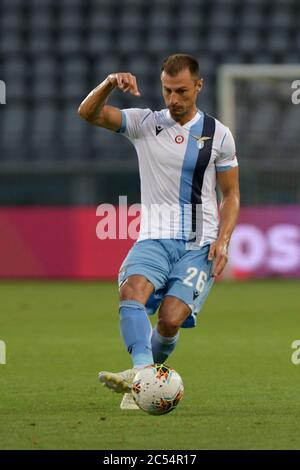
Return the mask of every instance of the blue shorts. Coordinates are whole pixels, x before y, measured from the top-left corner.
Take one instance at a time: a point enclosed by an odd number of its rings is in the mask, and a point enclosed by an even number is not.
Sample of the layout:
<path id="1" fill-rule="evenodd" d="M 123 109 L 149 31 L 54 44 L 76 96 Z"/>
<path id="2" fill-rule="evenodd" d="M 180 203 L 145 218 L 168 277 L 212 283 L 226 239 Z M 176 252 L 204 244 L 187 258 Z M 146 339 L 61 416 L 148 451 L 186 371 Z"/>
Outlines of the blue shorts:
<path id="1" fill-rule="evenodd" d="M 190 250 L 186 248 L 186 242 L 183 240 L 169 239 L 147 239 L 135 243 L 124 260 L 120 269 L 118 281 L 120 287 L 128 277 L 132 275 L 144 275 L 154 286 L 155 290 L 148 300 L 146 307 L 148 315 L 154 314 L 165 296 L 174 296 L 181 300 L 191 308 L 191 313 L 181 327 L 193 327 L 196 323 L 196 315 L 201 309 L 208 295 L 213 284 L 214 279 L 211 275 L 212 265 L 212 261 L 208 261 L 209 245 Z"/>

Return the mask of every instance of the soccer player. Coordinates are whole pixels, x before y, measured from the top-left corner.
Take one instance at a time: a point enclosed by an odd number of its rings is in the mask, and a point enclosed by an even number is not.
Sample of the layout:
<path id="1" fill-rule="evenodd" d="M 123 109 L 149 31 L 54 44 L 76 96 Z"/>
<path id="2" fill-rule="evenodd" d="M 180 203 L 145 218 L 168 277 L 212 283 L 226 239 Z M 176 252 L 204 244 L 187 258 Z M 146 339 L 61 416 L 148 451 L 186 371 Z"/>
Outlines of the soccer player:
<path id="1" fill-rule="evenodd" d="M 185 54 L 174 54 L 163 62 L 161 70 L 162 92 L 166 108 L 159 111 L 135 108 L 121 110 L 106 104 L 110 95 L 116 88 L 137 98 L 140 94 L 135 76 L 130 73 L 112 73 L 84 99 L 79 108 L 79 114 L 90 123 L 123 134 L 131 141 L 137 152 L 140 172 L 142 213 L 139 237 L 123 262 L 119 275 L 120 305 L 119 309 L 121 333 L 123 341 L 132 358 L 133 368 L 119 373 L 99 372 L 99 380 L 108 388 L 124 395 L 121 408 L 135 408 L 130 399 L 131 383 L 138 369 L 154 363 L 164 363 L 174 349 L 179 338 L 179 327 L 195 327 L 197 313 L 201 308 L 212 286 L 214 278 L 222 272 L 226 264 L 229 241 L 237 221 L 239 206 L 238 164 L 236 159 L 234 139 L 229 129 L 216 119 L 197 108 L 197 97 L 203 86 L 197 59 Z M 157 325 L 152 329 L 148 316 L 159 308 Z M 218 218 L 216 183 L 221 191 L 220 224 Z"/>

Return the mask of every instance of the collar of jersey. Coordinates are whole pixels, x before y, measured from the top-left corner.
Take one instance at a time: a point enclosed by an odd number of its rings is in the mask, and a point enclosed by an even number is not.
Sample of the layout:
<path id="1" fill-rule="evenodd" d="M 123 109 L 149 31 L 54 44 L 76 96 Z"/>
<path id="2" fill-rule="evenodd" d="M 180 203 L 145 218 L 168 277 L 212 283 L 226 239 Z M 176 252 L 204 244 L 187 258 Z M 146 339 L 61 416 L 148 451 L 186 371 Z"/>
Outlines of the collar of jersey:
<path id="1" fill-rule="evenodd" d="M 193 125 L 201 118 L 202 118 L 203 113 L 198 109 L 194 117 L 189 121 L 183 125 L 182 126 L 173 119 L 170 113 L 169 109 L 167 109 L 168 120 L 169 118 L 170 120 L 170 121 L 176 125 L 180 126 L 179 127 L 184 129 L 188 127 L 189 128 Z"/>

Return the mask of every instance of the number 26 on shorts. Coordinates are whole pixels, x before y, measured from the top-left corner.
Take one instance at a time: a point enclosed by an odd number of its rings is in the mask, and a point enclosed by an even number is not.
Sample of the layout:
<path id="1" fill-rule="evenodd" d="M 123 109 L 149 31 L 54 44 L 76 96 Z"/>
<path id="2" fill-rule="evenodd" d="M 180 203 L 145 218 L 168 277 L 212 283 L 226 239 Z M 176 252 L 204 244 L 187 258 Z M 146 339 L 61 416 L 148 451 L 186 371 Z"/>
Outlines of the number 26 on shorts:
<path id="1" fill-rule="evenodd" d="M 207 280 L 207 276 L 206 272 L 202 271 L 201 270 L 198 276 L 198 269 L 195 267 L 190 267 L 186 270 L 188 275 L 183 279 L 183 284 L 184 284 L 189 287 L 195 287 L 200 293 L 204 290 L 205 284 Z M 197 276 L 197 280 L 195 286 L 194 285 L 195 279 Z"/>

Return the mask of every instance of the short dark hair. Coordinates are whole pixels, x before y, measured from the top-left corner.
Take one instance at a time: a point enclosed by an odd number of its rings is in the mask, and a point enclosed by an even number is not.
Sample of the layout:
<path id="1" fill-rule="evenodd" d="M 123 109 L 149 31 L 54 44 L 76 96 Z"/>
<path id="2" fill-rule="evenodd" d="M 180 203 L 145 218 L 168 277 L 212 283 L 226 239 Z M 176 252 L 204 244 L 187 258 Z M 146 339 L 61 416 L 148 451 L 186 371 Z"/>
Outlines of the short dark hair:
<path id="1" fill-rule="evenodd" d="M 193 56 L 186 54 L 173 54 L 165 59 L 162 64 L 161 71 L 162 73 L 163 71 L 167 74 L 174 77 L 183 70 L 188 69 L 193 77 L 198 78 L 200 77 L 199 66 L 198 62 Z"/>

